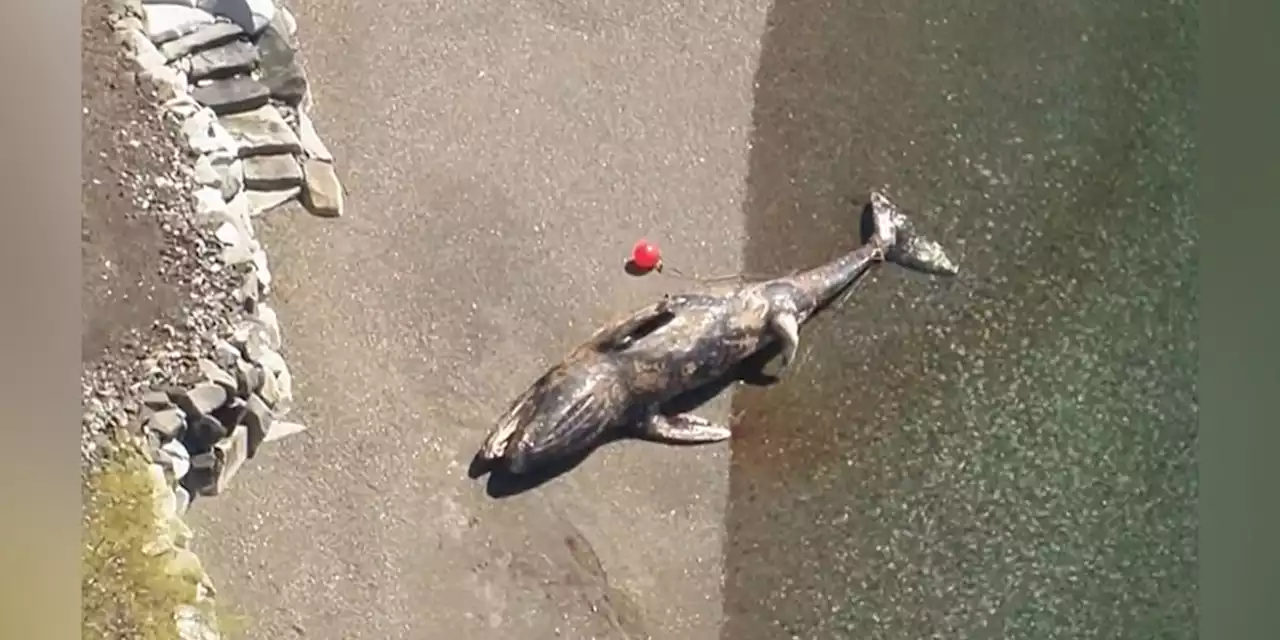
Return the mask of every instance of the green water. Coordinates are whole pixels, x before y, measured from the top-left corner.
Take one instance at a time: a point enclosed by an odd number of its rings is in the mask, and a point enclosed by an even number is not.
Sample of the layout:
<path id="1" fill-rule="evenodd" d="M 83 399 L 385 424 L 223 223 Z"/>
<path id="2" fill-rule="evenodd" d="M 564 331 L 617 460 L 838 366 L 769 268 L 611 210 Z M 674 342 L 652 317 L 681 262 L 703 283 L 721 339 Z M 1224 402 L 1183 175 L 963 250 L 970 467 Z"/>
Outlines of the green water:
<path id="1" fill-rule="evenodd" d="M 1196 638 L 1196 235 L 1193 204 L 1196 5 L 1178 2 L 830 2 L 778 0 L 772 10 L 759 70 L 749 184 L 747 271 L 782 272 L 824 260 L 856 241 L 852 202 L 883 186 L 961 261 L 962 277 L 940 282 L 886 268 L 802 333 L 802 358 L 775 388 L 739 392 L 734 406 L 743 416 L 733 454 L 726 562 L 726 638 Z"/>

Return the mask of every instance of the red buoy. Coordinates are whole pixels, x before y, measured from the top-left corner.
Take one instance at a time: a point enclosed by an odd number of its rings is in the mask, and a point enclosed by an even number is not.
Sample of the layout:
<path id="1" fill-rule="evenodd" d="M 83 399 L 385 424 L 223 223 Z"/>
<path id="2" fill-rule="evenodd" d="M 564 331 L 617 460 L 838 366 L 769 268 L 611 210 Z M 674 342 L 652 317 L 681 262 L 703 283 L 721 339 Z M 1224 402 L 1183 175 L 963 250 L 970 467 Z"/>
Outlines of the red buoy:
<path id="1" fill-rule="evenodd" d="M 634 245 L 631 258 L 633 264 L 638 268 L 645 271 L 649 271 L 659 267 L 661 263 L 661 254 L 660 249 L 646 240 L 641 239 Z"/>

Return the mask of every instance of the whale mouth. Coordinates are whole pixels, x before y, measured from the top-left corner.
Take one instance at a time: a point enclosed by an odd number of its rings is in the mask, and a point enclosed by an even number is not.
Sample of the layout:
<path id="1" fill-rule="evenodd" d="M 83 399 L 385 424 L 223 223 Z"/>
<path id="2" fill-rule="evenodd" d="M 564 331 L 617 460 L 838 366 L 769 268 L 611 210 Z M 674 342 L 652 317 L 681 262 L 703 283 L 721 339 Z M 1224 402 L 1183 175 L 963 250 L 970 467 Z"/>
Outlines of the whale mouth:
<path id="1" fill-rule="evenodd" d="M 882 194 L 873 191 L 870 202 L 864 207 L 861 228 L 864 243 L 879 237 L 890 243 L 885 256 L 888 261 L 908 269 L 930 275 L 943 276 L 954 276 L 959 274 L 959 267 L 948 256 L 940 244 L 917 232 L 914 223 L 901 209 Z"/>

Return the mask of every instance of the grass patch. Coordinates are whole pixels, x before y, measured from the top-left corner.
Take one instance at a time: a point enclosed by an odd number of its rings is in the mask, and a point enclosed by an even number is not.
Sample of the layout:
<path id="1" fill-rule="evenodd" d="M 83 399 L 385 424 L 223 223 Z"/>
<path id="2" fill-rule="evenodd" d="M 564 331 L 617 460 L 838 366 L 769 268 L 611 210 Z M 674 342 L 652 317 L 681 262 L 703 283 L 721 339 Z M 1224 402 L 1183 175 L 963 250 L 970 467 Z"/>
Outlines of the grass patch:
<path id="1" fill-rule="evenodd" d="M 199 577 L 171 569 L 171 554 L 150 554 L 146 552 L 163 533 L 165 525 L 157 521 L 157 497 L 147 457 L 134 447 L 126 444 L 112 447 L 104 455 L 103 463 L 87 474 L 83 488 L 82 583 L 82 638 L 148 640 L 177 640 L 179 636 L 175 613 L 181 605 L 194 603 Z M 202 608 L 202 613 L 213 614 L 212 605 Z"/>

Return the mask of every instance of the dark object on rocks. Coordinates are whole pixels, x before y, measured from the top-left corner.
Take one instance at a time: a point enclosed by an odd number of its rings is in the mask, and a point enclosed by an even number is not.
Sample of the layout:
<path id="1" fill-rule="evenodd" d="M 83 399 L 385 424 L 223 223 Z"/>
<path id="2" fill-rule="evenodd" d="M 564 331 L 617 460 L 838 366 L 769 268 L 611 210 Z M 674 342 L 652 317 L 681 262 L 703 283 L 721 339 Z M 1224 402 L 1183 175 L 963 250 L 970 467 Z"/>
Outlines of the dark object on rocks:
<path id="1" fill-rule="evenodd" d="M 218 46 L 239 38 L 245 34 L 242 28 L 234 24 L 222 22 L 204 25 L 189 33 L 159 46 L 159 51 L 165 57 L 166 61 L 172 61 L 192 53 Z"/>
<path id="2" fill-rule="evenodd" d="M 270 91 L 267 87 L 247 75 L 240 75 L 215 80 L 205 85 L 193 88 L 190 95 L 199 103 L 208 107 L 218 116 L 256 109 L 269 103 Z"/>
<path id="3" fill-rule="evenodd" d="M 227 436 L 228 428 L 210 415 L 203 415 L 191 421 L 182 437 L 182 442 L 192 454 L 204 453 L 210 450 L 215 444 Z"/>
<path id="4" fill-rule="evenodd" d="M 295 157 L 287 154 L 253 156 L 244 159 L 244 185 L 249 189 L 267 191 L 281 190 L 302 185 L 304 177 L 302 169 Z"/>
<path id="5" fill-rule="evenodd" d="M 839 298 L 877 264 L 889 260 L 927 273 L 955 275 L 958 270 L 937 244 L 914 235 L 904 214 L 884 196 L 874 192 L 862 218 L 870 230 L 863 245 L 828 263 L 790 276 L 668 296 L 603 328 L 540 377 L 510 407 L 498 421 L 477 456 L 479 463 L 503 461 L 508 472 L 521 473 L 545 462 L 565 462 L 585 454 L 604 437 L 623 432 L 662 442 L 690 444 L 720 442 L 732 436 L 729 428 L 688 412 L 672 411 L 677 400 L 726 380 L 743 361 L 773 344 L 782 346 L 781 371 L 793 362 L 799 348 L 799 325 Z"/>
<path id="6" fill-rule="evenodd" d="M 156 432 L 166 440 L 177 438 L 181 435 L 185 425 L 185 421 L 182 410 L 176 408 L 169 408 L 158 411 L 149 417 L 145 424 L 146 428 Z"/>
<path id="7" fill-rule="evenodd" d="M 211 416 L 216 419 L 229 430 L 242 423 L 247 412 L 247 403 L 239 397 L 232 397 L 224 406 L 212 412 Z"/>
<path id="8" fill-rule="evenodd" d="M 268 104 L 255 109 L 227 115 L 219 120 L 238 144 L 240 157 L 280 154 L 295 154 L 301 152 L 301 143 L 298 137 L 285 121 L 283 117 L 275 107 Z"/>
<path id="9" fill-rule="evenodd" d="M 257 38 L 256 43 L 260 53 L 259 68 L 262 83 L 269 87 L 271 96 L 291 106 L 300 105 L 307 91 L 307 80 L 287 37 L 269 25 Z"/>
<path id="10" fill-rule="evenodd" d="M 211 450 L 191 457 L 191 465 L 187 474 L 181 481 L 181 486 L 186 489 L 192 494 L 201 495 L 208 495 L 204 492 L 216 483 L 216 476 L 218 469 L 218 458 Z"/>
<path id="11" fill-rule="evenodd" d="M 258 62 L 259 52 L 255 46 L 245 40 L 233 40 L 220 46 L 201 51 L 192 55 L 190 61 L 189 82 L 194 82 L 207 78 L 221 78 L 250 72 Z"/>

